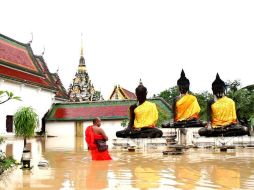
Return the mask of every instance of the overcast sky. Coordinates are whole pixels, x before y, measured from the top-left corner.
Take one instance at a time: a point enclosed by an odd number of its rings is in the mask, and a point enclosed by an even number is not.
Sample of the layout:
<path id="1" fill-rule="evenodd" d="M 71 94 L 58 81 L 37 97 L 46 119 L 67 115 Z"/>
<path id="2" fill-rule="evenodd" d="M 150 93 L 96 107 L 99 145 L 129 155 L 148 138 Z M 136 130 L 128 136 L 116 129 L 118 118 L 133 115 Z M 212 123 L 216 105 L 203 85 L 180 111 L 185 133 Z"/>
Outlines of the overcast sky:
<path id="1" fill-rule="evenodd" d="M 40 55 L 45 47 L 44 57 L 51 72 L 55 72 L 59 66 L 59 74 L 64 85 L 68 89 L 77 69 L 80 56 L 81 34 L 83 32 L 84 54 L 89 75 L 96 89 L 102 91 L 104 98 L 108 99 L 115 84 L 119 84 L 123 87 L 134 92 L 140 78 L 148 89 L 149 97 L 175 85 L 180 75 L 181 69 L 185 70 L 186 76 L 190 81 L 192 91 L 199 92 L 207 90 L 211 92 L 211 85 L 218 71 L 223 81 L 239 79 L 244 86 L 254 83 L 254 1 L 215 0 L 209 1 L 201 0 L 197 1 L 141 0 L 89 0 L 75 0 L 69 1 L 59 0 L 10 0 L 6 1 L 0 0 L 1 4 L 0 19 L 0 33 L 21 42 L 26 43 L 31 40 L 31 31 L 33 35 L 32 46 L 34 53 Z"/>

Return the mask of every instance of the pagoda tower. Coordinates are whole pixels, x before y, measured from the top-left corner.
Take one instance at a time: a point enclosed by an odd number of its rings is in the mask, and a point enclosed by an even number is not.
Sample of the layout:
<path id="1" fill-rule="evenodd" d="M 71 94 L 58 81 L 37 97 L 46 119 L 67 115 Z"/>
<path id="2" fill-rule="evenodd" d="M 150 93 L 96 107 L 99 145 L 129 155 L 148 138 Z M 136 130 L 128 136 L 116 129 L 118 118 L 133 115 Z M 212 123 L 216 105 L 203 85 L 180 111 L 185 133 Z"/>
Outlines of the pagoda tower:
<path id="1" fill-rule="evenodd" d="M 86 67 L 85 60 L 83 54 L 83 44 L 81 41 L 81 53 L 79 63 L 78 70 L 76 73 L 72 83 L 69 88 L 69 101 L 74 102 L 93 101 L 103 100 L 102 96 L 100 91 L 96 91 L 89 77 Z"/>

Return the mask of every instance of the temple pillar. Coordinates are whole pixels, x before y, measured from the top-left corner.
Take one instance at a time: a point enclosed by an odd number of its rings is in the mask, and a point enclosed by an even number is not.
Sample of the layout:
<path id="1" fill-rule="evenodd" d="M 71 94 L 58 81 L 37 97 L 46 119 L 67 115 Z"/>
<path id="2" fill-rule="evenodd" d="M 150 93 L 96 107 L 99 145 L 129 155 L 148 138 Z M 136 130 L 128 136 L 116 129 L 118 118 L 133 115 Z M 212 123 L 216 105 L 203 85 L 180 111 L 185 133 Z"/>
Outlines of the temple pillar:
<path id="1" fill-rule="evenodd" d="M 77 137 L 82 137 L 83 138 L 84 137 L 83 132 L 83 121 L 78 121 L 76 122 L 75 122 L 76 136 Z"/>

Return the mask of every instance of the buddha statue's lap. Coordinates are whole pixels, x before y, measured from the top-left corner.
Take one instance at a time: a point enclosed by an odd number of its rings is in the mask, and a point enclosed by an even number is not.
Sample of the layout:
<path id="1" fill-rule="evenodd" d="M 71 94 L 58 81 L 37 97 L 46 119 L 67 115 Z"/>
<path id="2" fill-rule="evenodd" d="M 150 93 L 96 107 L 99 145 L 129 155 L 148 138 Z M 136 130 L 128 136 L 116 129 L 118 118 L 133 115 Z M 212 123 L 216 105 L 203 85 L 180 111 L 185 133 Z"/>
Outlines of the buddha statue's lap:
<path id="1" fill-rule="evenodd" d="M 172 126 L 174 129 L 174 127 L 176 128 L 181 127 L 185 128 L 192 127 L 203 127 L 207 124 L 203 122 L 198 119 L 192 119 L 190 120 L 185 120 L 174 122 Z"/>

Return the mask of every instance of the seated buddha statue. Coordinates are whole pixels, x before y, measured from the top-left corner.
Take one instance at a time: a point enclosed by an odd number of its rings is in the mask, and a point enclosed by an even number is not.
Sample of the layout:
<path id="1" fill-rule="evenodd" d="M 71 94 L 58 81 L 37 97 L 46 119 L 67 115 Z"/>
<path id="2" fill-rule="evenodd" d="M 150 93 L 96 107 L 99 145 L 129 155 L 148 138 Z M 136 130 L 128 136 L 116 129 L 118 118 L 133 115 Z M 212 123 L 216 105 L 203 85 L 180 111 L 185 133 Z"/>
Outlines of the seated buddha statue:
<path id="1" fill-rule="evenodd" d="M 176 127 L 180 126 L 184 127 L 193 126 L 203 126 L 201 121 L 200 123 L 199 118 L 200 107 L 196 97 L 193 95 L 189 94 L 189 89 L 190 83 L 188 79 L 185 76 L 184 70 L 182 70 L 181 75 L 177 82 L 178 87 L 180 94 L 180 95 L 175 98 L 172 106 L 174 122 L 172 127 Z M 168 126 L 161 126 L 166 128 Z M 170 124 L 166 124 L 168 125 L 169 128 Z"/>
<path id="2" fill-rule="evenodd" d="M 162 135 L 162 131 L 155 127 L 158 119 L 158 111 L 156 105 L 157 104 L 147 101 L 147 90 L 145 86 L 141 83 L 140 84 L 136 89 L 135 92 L 137 99 L 137 103 L 133 105 L 130 106 L 129 111 L 129 115 L 130 117 L 128 126 L 125 130 L 117 131 L 116 134 L 117 137 L 126 138 L 128 137 L 133 138 L 152 138 L 161 137 Z"/>
<path id="3" fill-rule="evenodd" d="M 199 130 L 199 135 L 202 136 L 212 137 L 221 136 L 235 136 L 246 135 L 248 132 L 248 128 L 244 126 L 239 125 L 237 119 L 235 104 L 235 103 L 232 99 L 227 97 L 225 94 L 226 87 L 225 83 L 220 77 L 218 73 L 217 73 L 215 81 L 212 84 L 212 89 L 214 96 L 214 98 L 208 102 L 207 110 L 207 114 L 208 122 L 207 126 Z"/>

